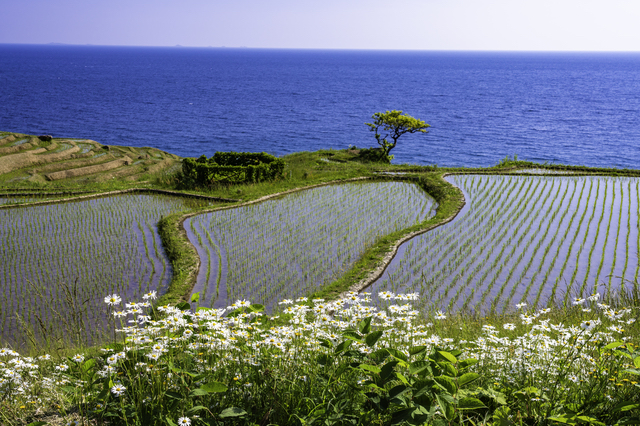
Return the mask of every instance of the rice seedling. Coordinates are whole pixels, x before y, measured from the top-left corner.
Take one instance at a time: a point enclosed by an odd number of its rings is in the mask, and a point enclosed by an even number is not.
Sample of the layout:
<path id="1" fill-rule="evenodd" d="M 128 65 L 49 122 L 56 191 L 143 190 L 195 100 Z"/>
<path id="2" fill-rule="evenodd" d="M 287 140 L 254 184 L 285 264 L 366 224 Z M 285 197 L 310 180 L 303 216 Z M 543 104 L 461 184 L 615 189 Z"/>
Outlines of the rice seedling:
<path id="1" fill-rule="evenodd" d="M 201 268 L 194 292 L 201 293 L 204 306 L 226 306 L 229 300 L 252 298 L 266 305 L 269 310 L 282 298 L 293 298 L 308 294 L 335 280 L 358 260 L 363 252 L 382 236 L 409 227 L 434 215 L 436 206 L 432 198 L 414 184 L 401 182 L 376 182 L 334 185 L 312 189 L 254 205 L 202 214 L 186 220 L 184 226 L 205 267 Z"/>
<path id="2" fill-rule="evenodd" d="M 35 206 L 14 207 L 0 210 L 0 302 L 1 340 L 20 348 L 30 341 L 31 345 L 48 340 L 58 345 L 67 342 L 77 345 L 99 340 L 106 326 L 105 313 L 102 308 L 101 297 L 104 293 L 118 292 L 129 297 L 138 297 L 149 291 L 165 292 L 170 276 L 170 269 L 156 229 L 157 221 L 164 215 L 189 209 L 182 198 L 151 195 L 126 194 L 73 202 Z M 96 323 L 95 327 L 85 329 L 81 337 L 62 326 L 69 316 L 79 314 L 85 323 Z"/>
<path id="3" fill-rule="evenodd" d="M 447 178 L 463 190 L 468 204 L 453 222 L 414 238 L 410 246 L 406 242 L 384 273 L 370 288 L 374 294 L 383 291 L 419 292 L 424 305 L 419 307 L 421 312 L 447 309 L 453 311 L 458 309 L 501 312 L 513 303 L 524 302 L 534 306 L 568 303 L 574 298 L 593 294 L 601 283 L 607 295 L 619 292 L 627 285 L 637 286 L 637 268 L 628 267 L 637 263 L 637 247 L 639 242 L 638 195 L 639 179 L 622 177 L 517 176 L 460 175 Z M 595 283 L 593 288 L 586 288 L 587 282 Z M 574 281 L 582 284 L 573 287 Z"/>

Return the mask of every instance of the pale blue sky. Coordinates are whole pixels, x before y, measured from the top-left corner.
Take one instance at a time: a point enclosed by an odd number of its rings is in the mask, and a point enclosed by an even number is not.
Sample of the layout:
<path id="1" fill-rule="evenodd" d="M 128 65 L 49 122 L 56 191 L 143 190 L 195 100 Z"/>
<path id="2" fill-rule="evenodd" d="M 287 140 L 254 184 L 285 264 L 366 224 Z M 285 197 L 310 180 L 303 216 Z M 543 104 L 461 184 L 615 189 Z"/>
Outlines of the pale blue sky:
<path id="1" fill-rule="evenodd" d="M 182 0 L 1 0 L 0 43 L 48 43 L 52 42 L 77 44 L 171 46 L 178 44 L 185 46 L 213 46 L 271 48 L 386 49 L 451 50 L 525 50 L 640 51 L 640 0 L 341 0 Z"/>

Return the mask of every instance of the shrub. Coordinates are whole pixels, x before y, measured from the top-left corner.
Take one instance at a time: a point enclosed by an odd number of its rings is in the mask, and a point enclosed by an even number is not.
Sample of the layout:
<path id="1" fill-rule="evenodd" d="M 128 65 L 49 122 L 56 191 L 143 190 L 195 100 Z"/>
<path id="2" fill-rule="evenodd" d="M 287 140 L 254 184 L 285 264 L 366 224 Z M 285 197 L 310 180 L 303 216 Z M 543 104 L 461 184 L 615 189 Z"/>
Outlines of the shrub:
<path id="1" fill-rule="evenodd" d="M 216 183 L 230 184 L 255 183 L 277 179 L 283 177 L 285 161 L 274 156 L 266 153 L 218 152 L 208 160 L 204 155 L 195 160 L 190 158 L 183 159 L 182 172 L 179 185 L 185 188 L 209 187 Z"/>

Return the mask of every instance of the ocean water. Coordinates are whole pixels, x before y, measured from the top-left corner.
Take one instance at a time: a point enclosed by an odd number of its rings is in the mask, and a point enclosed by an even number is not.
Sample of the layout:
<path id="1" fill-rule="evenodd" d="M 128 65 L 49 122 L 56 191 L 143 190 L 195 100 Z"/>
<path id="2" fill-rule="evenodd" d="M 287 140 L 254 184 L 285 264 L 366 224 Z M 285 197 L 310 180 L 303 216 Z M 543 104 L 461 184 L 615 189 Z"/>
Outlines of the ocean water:
<path id="1" fill-rule="evenodd" d="M 102 143 L 155 147 L 183 156 L 211 155 L 217 151 L 264 151 L 279 155 L 299 151 L 353 146 L 375 146 L 375 140 L 365 124 L 374 112 L 398 108 L 432 125 L 429 134 L 402 135 L 394 152 L 397 163 L 480 166 L 493 165 L 508 154 L 535 161 L 619 167 L 640 167 L 640 54 L 351 51 L 74 46 L 0 45 L 0 130 L 92 139 Z"/>

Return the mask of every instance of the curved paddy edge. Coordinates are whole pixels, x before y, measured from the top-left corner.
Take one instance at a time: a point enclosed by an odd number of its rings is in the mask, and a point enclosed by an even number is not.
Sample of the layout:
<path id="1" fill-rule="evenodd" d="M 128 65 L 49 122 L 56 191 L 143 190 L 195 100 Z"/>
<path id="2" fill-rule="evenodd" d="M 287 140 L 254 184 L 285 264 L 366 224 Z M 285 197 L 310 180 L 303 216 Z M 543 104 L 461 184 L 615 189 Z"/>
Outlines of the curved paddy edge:
<path id="1" fill-rule="evenodd" d="M 441 175 L 428 175 L 417 178 L 411 177 L 395 177 L 391 180 L 413 180 L 424 190 L 438 202 L 438 207 L 435 216 L 422 223 L 386 236 L 371 248 L 365 252 L 360 261 L 355 264 L 353 268 L 341 278 L 320 291 L 313 294 L 312 297 L 332 299 L 343 297 L 350 291 L 360 292 L 364 290 L 380 277 L 396 255 L 399 247 L 405 242 L 418 235 L 429 231 L 453 220 L 463 208 L 466 202 L 462 192 L 458 187 L 444 180 L 445 176 L 454 175 L 458 173 L 445 173 Z"/>
<path id="2" fill-rule="evenodd" d="M 358 177 L 331 181 L 293 189 L 268 195 L 242 203 L 202 210 L 185 214 L 181 213 L 168 216 L 160 220 L 158 228 L 162 242 L 173 269 L 173 276 L 166 293 L 158 299 L 158 305 L 174 304 L 179 302 L 188 300 L 196 282 L 201 263 L 200 259 L 194 246 L 188 238 L 184 225 L 185 220 L 196 215 L 246 206 L 259 203 L 293 193 L 329 185 L 367 180 L 391 180 L 378 177 Z"/>

